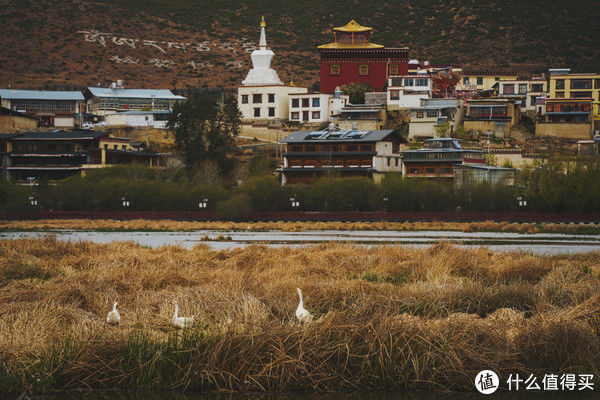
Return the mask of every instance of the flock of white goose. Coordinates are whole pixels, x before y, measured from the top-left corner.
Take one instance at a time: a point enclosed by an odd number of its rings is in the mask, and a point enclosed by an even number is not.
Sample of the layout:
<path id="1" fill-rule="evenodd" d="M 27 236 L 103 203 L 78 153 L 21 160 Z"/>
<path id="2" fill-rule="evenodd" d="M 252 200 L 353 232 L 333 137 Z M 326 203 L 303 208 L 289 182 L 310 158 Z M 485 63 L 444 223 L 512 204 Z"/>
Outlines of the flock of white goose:
<path id="1" fill-rule="evenodd" d="M 194 322 L 194 316 L 188 317 L 179 316 L 179 307 L 176 300 L 172 300 L 171 302 L 175 307 L 173 316 L 170 323 L 176 328 L 181 329 L 188 328 L 192 326 Z M 295 313 L 298 321 L 302 323 L 307 323 L 312 322 L 313 318 L 309 311 L 304 308 L 302 293 L 299 287 L 297 290 L 299 297 L 299 303 Z M 113 309 L 108 314 L 106 320 L 108 324 L 115 325 L 119 324 L 121 320 L 120 312 L 117 310 L 118 302 L 114 302 Z"/>

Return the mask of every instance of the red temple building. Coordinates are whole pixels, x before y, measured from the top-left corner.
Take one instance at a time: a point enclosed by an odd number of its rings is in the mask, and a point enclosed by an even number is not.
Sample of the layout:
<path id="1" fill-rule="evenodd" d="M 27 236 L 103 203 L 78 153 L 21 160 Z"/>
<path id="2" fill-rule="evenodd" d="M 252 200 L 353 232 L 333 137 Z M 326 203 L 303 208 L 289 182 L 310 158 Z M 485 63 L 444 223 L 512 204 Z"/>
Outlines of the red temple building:
<path id="1" fill-rule="evenodd" d="M 325 93 L 334 93 L 336 87 L 355 82 L 368 82 L 375 91 L 382 91 L 389 75 L 404 75 L 408 73 L 408 47 L 396 48 L 388 48 L 370 42 L 372 28 L 359 25 L 356 21 L 352 20 L 346 26 L 334 28 L 335 42 L 319 46 L 321 71 L 320 80 L 320 92 Z"/>

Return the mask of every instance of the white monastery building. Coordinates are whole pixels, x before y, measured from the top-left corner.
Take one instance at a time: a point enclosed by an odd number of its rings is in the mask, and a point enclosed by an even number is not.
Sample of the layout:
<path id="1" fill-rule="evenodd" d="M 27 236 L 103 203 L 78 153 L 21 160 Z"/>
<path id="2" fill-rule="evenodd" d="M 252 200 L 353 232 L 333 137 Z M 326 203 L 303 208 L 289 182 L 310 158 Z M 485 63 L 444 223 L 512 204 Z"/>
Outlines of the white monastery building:
<path id="1" fill-rule="evenodd" d="M 331 121 L 333 116 L 339 115 L 344 107 L 349 103 L 349 96 L 345 95 L 337 88 L 334 94 L 316 93 L 301 93 L 289 95 L 289 119 L 291 122 L 306 123 L 321 123 Z"/>
<path id="2" fill-rule="evenodd" d="M 432 82 L 431 78 L 426 71 L 420 71 L 414 74 L 390 77 L 388 81 L 387 98 L 388 109 L 403 109 L 419 107 L 422 99 L 429 99 L 432 95 Z"/>
<path id="3" fill-rule="evenodd" d="M 284 120 L 288 118 L 289 106 L 289 96 L 292 94 L 303 93 L 307 93 L 309 89 L 290 85 L 286 86 L 281 80 L 275 70 L 271 68 L 271 63 L 275 53 L 267 47 L 265 28 L 266 24 L 263 17 L 260 25 L 261 29 L 259 45 L 259 49 L 253 51 L 251 55 L 252 67 L 245 78 L 242 82 L 242 86 L 238 88 L 238 106 L 242 114 L 242 120 L 272 120 L 279 119 Z"/>

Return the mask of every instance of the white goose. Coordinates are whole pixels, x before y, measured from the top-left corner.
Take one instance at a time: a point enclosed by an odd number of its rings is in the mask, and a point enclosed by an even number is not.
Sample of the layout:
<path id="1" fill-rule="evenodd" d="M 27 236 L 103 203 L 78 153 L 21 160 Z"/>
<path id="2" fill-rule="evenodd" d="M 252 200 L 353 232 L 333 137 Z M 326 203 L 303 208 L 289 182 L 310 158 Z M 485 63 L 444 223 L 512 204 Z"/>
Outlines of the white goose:
<path id="1" fill-rule="evenodd" d="M 175 309 L 174 314 L 171 321 L 173 326 L 177 328 L 182 329 L 187 328 L 192 326 L 194 321 L 194 316 L 190 317 L 179 317 L 178 314 L 179 309 L 178 304 L 176 300 L 172 300 L 172 302 L 171 303 L 175 305 Z"/>
<path id="2" fill-rule="evenodd" d="M 308 323 L 312 322 L 313 318 L 313 316 L 304 308 L 303 301 L 302 293 L 299 287 L 297 290 L 299 297 L 299 303 L 298 307 L 296 311 L 296 316 L 299 322 L 304 323 Z"/>
<path id="3" fill-rule="evenodd" d="M 106 319 L 107 323 L 114 325 L 116 325 L 120 323 L 121 318 L 119 313 L 117 309 L 118 302 L 115 302 L 113 306 L 113 310 L 109 312 Z"/>

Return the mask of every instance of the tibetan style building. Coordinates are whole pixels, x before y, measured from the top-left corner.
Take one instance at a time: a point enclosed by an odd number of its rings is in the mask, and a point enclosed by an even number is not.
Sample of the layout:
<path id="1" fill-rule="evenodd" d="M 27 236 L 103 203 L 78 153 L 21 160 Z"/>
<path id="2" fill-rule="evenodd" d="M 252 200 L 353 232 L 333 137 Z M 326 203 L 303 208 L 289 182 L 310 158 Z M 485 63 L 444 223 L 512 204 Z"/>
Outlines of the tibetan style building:
<path id="1" fill-rule="evenodd" d="M 381 45 L 370 42 L 372 28 L 359 25 L 356 21 L 352 20 L 346 26 L 334 28 L 334 42 L 319 46 L 321 74 L 320 79 L 320 92 L 325 93 L 333 93 L 337 87 L 354 82 L 365 82 L 370 84 L 375 91 L 382 91 L 389 75 L 406 75 L 408 71 L 408 48 L 387 48 Z"/>

